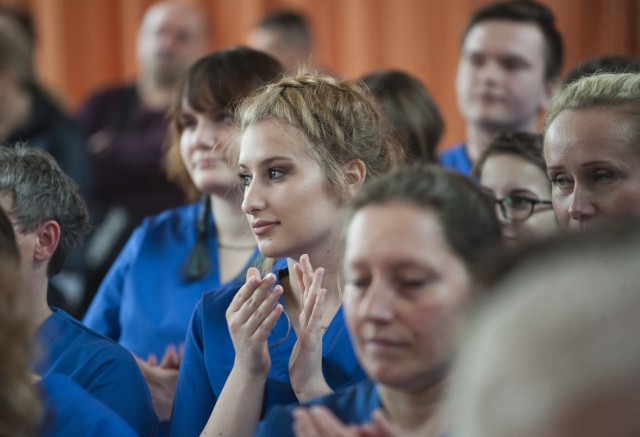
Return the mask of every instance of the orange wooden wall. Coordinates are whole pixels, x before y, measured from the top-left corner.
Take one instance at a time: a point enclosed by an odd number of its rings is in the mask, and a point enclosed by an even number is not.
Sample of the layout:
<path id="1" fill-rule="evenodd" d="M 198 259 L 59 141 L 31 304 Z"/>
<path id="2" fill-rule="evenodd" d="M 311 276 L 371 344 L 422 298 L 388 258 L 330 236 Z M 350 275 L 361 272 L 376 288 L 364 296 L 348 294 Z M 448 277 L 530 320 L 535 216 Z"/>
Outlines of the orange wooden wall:
<path id="1" fill-rule="evenodd" d="M 464 129 L 455 104 L 454 81 L 460 35 L 470 12 L 491 0 L 193 0 L 210 15 L 212 26 L 212 48 L 224 48 L 242 43 L 252 26 L 264 12 L 277 7 L 293 7 L 308 14 L 316 34 L 318 55 L 327 67 L 347 78 L 357 77 L 379 67 L 402 69 L 419 77 L 429 88 L 443 111 L 447 124 L 447 130 L 441 148 L 463 138 Z M 97 86 L 134 77 L 136 70 L 134 51 L 136 31 L 144 10 L 154 0 L 0 0 L 0 2 L 24 4 L 30 7 L 34 15 L 39 36 L 37 67 L 40 78 L 73 110 Z M 640 0 L 541 0 L 555 12 L 566 46 L 565 71 L 583 59 L 602 54 L 640 55 Z"/>

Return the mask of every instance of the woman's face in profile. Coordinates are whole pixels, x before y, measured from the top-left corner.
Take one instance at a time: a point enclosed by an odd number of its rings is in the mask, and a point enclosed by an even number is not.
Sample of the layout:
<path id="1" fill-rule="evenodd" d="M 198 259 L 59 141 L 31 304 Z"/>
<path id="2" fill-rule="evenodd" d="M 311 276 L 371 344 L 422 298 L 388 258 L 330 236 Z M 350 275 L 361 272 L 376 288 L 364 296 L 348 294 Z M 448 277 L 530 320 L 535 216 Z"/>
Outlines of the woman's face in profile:
<path id="1" fill-rule="evenodd" d="M 345 245 L 344 271 L 345 289 L 345 314 L 355 348 L 361 364 L 372 380 L 401 389 L 414 389 L 427 388 L 438 378 L 450 358 L 459 315 L 469 293 L 470 281 L 465 264 L 449 247 L 437 216 L 433 211 L 404 202 L 393 202 L 380 205 L 370 205 L 357 212 L 348 227 Z"/>
<path id="2" fill-rule="evenodd" d="M 551 205 L 539 204 L 534 204 L 528 201 L 551 201 L 551 187 L 549 179 L 541 167 L 522 157 L 515 154 L 498 153 L 490 155 L 483 164 L 480 180 L 481 185 L 490 190 L 497 199 L 502 200 L 509 197 L 517 208 L 534 205 L 528 218 L 519 219 L 509 216 L 505 217 L 500 208 L 496 204 L 496 213 L 501 225 L 503 238 L 507 243 L 527 238 L 539 237 L 557 230 L 557 222 Z M 509 208 L 509 202 L 503 202 L 505 208 Z"/>
<path id="3" fill-rule="evenodd" d="M 307 140 L 301 131 L 287 124 L 267 119 L 247 127 L 240 140 L 239 166 L 241 180 L 244 187 L 244 197 L 242 208 L 248 219 L 261 252 L 264 256 L 298 258 L 305 253 L 315 253 L 319 250 L 328 253 L 334 249 L 342 224 L 342 212 L 338 198 L 329 194 L 325 182 L 326 178 L 318 161 L 310 156 L 303 144 Z"/>
<path id="4" fill-rule="evenodd" d="M 608 106 L 593 107 L 595 108 L 562 111 L 548 127 L 544 140 L 544 153 L 552 186 L 552 195 L 553 207 L 560 224 L 565 228 L 574 231 L 586 230 L 601 222 L 621 217 L 640 214 L 640 151 L 638 147 L 638 132 L 634 128 L 630 115 L 622 109 Z"/>

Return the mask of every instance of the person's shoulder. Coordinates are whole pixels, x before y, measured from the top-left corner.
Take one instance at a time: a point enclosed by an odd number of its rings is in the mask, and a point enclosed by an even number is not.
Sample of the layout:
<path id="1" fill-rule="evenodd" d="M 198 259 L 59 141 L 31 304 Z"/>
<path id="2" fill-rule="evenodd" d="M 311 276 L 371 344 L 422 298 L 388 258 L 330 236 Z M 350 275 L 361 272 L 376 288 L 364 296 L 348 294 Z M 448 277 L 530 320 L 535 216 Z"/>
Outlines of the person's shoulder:
<path id="1" fill-rule="evenodd" d="M 132 436 L 136 435 L 127 423 L 111 410 L 72 380 L 60 374 L 51 374 L 42 378 L 39 383 L 45 400 L 45 427 L 43 431 L 45 436 L 70 435 L 105 435 Z"/>
<path id="2" fill-rule="evenodd" d="M 187 205 L 173 208 L 161 212 L 155 215 L 147 216 L 138 227 L 142 229 L 146 232 L 151 232 L 170 228 L 184 233 L 185 229 L 195 229 L 195 224 L 200 208 L 200 203 L 195 203 Z"/>
<path id="3" fill-rule="evenodd" d="M 260 424 L 256 435 L 260 436 L 279 435 L 293 435 L 292 425 L 293 421 L 293 411 L 300 407 L 306 408 L 318 405 L 322 405 L 330 410 L 344 423 L 364 423 L 369 420 L 372 412 L 380 407 L 375 384 L 369 380 L 364 380 L 360 382 L 325 396 L 320 397 L 304 403 L 300 405 L 296 404 L 278 405 L 272 407 L 265 418 Z"/>
<path id="4" fill-rule="evenodd" d="M 304 406 L 323 405 L 335 412 L 347 411 L 357 406 L 365 406 L 375 408 L 378 401 L 376 386 L 372 381 L 366 379 L 328 395 L 310 401 L 304 404 Z"/>
<path id="5" fill-rule="evenodd" d="M 439 161 L 442 166 L 447 169 L 456 171 L 465 175 L 470 175 L 473 165 L 467 153 L 467 147 L 465 143 L 459 143 L 446 149 L 439 154 Z"/>
<path id="6" fill-rule="evenodd" d="M 120 359 L 124 358 L 127 361 L 131 361 L 135 363 L 131 354 L 123 346 L 111 339 L 93 330 L 62 310 L 56 308 L 50 318 L 55 320 L 56 325 L 62 330 L 68 331 L 65 337 L 70 339 L 75 343 L 76 347 L 86 349 L 91 348 L 95 351 L 99 351 L 105 359 L 112 357 Z M 85 353 L 90 352 L 85 349 Z"/>

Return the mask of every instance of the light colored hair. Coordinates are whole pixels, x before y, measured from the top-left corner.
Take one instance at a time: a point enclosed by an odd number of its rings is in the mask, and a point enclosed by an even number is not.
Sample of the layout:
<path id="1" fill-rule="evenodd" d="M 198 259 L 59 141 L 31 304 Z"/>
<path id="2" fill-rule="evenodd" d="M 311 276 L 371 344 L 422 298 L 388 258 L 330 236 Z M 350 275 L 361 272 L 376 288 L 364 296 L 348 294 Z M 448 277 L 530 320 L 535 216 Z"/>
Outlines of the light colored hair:
<path id="1" fill-rule="evenodd" d="M 386 123 L 373 97 L 357 81 L 340 81 L 330 76 L 310 74 L 304 74 L 294 77 L 286 77 L 276 83 L 269 85 L 243 102 L 238 110 L 241 132 L 245 131 L 248 127 L 264 120 L 272 120 L 289 125 L 301 132 L 307 140 L 303 145 L 305 151 L 319 163 L 325 177 L 328 194 L 344 193 L 346 188 L 346 175 L 343 167 L 350 162 L 360 160 L 365 164 L 368 178 L 383 174 L 404 160 L 404 153 L 401 146 L 391 137 Z M 237 155 L 231 161 L 237 161 Z"/>
<path id="2" fill-rule="evenodd" d="M 632 73 L 608 74 L 601 74 L 584 77 L 560 89 L 553 97 L 545 118 L 545 132 L 560 113 L 565 110 L 578 110 L 596 107 L 610 107 L 614 110 L 622 111 L 627 114 L 635 129 L 634 143 L 640 148 L 640 73 Z"/>
<path id="3" fill-rule="evenodd" d="M 637 285 L 640 280 L 640 233 L 637 221 L 596 233 L 572 235 L 517 250 L 497 259 L 504 272 L 494 284 L 493 294 L 469 326 L 452 374 L 449 397 L 449 413 L 453 419 L 451 434 L 461 437 L 497 437 L 517 435 L 551 435 L 550 429 L 560 425 L 579 425 L 576 413 L 587 419 L 592 412 L 590 405 L 605 405 L 612 400 L 620 401 L 609 413 L 597 418 L 614 435 L 639 435 L 640 421 L 636 413 L 640 405 L 640 344 L 635 337 L 640 325 L 637 313 L 640 306 L 640 293 Z M 614 426 L 632 427 L 635 432 L 621 434 L 612 430 Z"/>
<path id="4" fill-rule="evenodd" d="M 29 372 L 31 357 L 31 328 L 28 303 L 24 289 L 24 278 L 20 275 L 19 256 L 11 223 L 5 213 L 0 208 L 0 350 L 2 354 L 2 364 L 0 368 L 0 435 L 7 436 L 18 436 L 35 435 L 41 415 L 41 405 L 35 385 Z"/>

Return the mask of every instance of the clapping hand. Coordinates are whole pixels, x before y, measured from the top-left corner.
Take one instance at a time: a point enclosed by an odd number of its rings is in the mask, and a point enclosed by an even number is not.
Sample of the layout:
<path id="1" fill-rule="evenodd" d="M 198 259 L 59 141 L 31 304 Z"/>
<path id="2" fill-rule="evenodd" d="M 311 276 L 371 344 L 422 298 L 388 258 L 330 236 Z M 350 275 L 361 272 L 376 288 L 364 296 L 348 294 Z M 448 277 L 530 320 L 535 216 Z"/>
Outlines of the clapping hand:
<path id="1" fill-rule="evenodd" d="M 267 343 L 267 339 L 283 311 L 282 305 L 278 303 L 278 299 L 282 294 L 283 290 L 280 285 L 275 285 L 276 278 L 273 273 L 269 273 L 262 279 L 258 269 L 252 267 L 248 269 L 245 283 L 239 290 L 234 297 L 226 312 L 226 318 L 236 355 L 234 366 L 240 371 L 252 376 L 266 376 L 272 367 Z"/>
<path id="2" fill-rule="evenodd" d="M 319 268 L 314 271 L 307 254 L 301 256 L 299 262 L 294 265 L 294 273 L 300 294 L 302 309 L 299 316 L 299 327 L 298 338 L 292 351 L 289 363 L 289 373 L 293 389 L 300 402 L 332 392 L 326 381 L 322 372 L 322 336 L 325 329 L 322 325 L 322 318 L 324 311 L 327 290 L 321 287 L 324 273 L 324 268 Z"/>
<path id="3" fill-rule="evenodd" d="M 147 361 L 134 356 L 139 367 L 149 387 L 154 408 L 160 422 L 169 421 L 171 414 L 178 376 L 182 355 L 182 347 L 179 351 L 174 345 L 168 345 L 162 360 L 159 365 L 155 354 L 150 355 Z"/>

